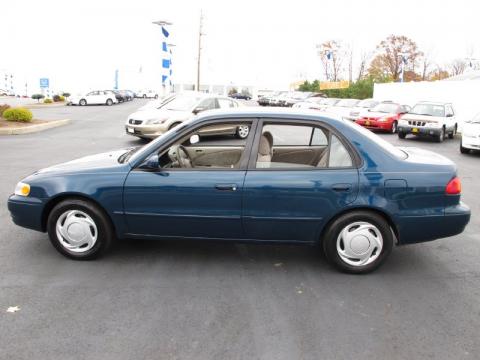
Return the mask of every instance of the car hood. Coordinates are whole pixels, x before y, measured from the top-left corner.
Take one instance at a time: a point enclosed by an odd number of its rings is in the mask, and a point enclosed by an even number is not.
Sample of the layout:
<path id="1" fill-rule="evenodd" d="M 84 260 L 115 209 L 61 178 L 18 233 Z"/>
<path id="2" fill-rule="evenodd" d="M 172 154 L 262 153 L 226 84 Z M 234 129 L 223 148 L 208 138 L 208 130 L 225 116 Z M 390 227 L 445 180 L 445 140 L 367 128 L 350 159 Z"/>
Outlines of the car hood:
<path id="1" fill-rule="evenodd" d="M 463 132 L 462 130 L 463 135 L 478 136 L 480 136 L 480 123 L 464 123 L 463 128 Z"/>
<path id="2" fill-rule="evenodd" d="M 362 113 L 362 116 L 366 118 L 379 118 L 391 116 L 396 114 L 392 113 L 376 112 L 367 112 L 369 111 Z"/>
<path id="3" fill-rule="evenodd" d="M 125 149 L 96 154 L 87 156 L 63 163 L 59 164 L 39 170 L 35 174 L 79 172 L 101 171 L 102 170 L 110 172 L 120 171 L 120 169 L 125 167 L 129 163 L 120 163 L 118 158 L 132 148 L 128 149 Z"/>
<path id="4" fill-rule="evenodd" d="M 143 110 L 135 112 L 129 115 L 128 119 L 140 120 L 145 121 L 154 119 L 155 120 L 159 120 L 173 118 L 183 120 L 187 119 L 194 116 L 191 112 L 185 111 L 178 111 L 162 109 L 146 109 L 148 110 Z"/>
<path id="5" fill-rule="evenodd" d="M 413 121 L 418 121 L 435 122 L 439 122 L 444 121 L 444 117 L 440 117 L 424 115 L 410 114 L 408 113 L 402 116 L 402 120 Z"/>

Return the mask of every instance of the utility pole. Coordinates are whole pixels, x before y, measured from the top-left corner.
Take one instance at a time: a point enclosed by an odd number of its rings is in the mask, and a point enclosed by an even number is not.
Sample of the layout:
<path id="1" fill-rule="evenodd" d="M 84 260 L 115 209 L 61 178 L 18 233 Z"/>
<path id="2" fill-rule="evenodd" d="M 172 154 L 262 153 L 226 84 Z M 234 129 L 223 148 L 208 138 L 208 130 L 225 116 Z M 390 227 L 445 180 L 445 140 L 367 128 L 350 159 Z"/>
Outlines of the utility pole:
<path id="1" fill-rule="evenodd" d="M 200 14 L 199 25 L 198 44 L 198 50 L 197 69 L 197 77 L 196 90 L 200 92 L 200 78 L 201 58 L 201 41 L 202 37 L 204 34 L 202 33 L 203 27 L 203 13 L 201 9 Z"/>

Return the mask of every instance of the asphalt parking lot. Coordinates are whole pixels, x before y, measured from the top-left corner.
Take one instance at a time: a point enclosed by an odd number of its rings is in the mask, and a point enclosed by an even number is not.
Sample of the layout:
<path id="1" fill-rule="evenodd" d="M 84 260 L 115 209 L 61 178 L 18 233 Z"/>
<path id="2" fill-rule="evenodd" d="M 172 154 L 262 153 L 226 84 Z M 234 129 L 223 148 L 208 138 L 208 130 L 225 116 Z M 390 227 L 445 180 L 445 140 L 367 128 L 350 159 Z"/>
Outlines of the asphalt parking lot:
<path id="1" fill-rule="evenodd" d="M 396 248 L 385 265 L 374 273 L 364 276 L 342 275 L 328 266 L 316 249 L 309 247 L 131 240 L 119 242 L 112 252 L 99 261 L 77 262 L 64 258 L 53 249 L 46 235 L 17 227 L 11 221 L 5 202 L 18 181 L 37 169 L 83 156 L 113 149 L 141 145 L 145 143 L 125 134 L 123 126 L 127 116 L 146 101 L 136 101 L 115 106 L 65 107 L 33 110 L 35 117 L 53 119 L 71 118 L 70 125 L 35 134 L 0 137 L 0 359 L 352 359 L 478 359 L 480 352 L 480 196 L 480 155 L 462 155 L 459 151 L 459 139 L 447 140 L 441 144 L 413 139 L 402 141 L 395 135 L 381 134 L 383 138 L 397 145 L 419 146 L 443 154 L 457 163 L 463 186 L 463 200 L 472 208 L 472 219 L 465 232 L 459 236 L 427 243 Z M 21 310 L 13 314 L 5 312 L 9 306 L 18 306 Z"/>

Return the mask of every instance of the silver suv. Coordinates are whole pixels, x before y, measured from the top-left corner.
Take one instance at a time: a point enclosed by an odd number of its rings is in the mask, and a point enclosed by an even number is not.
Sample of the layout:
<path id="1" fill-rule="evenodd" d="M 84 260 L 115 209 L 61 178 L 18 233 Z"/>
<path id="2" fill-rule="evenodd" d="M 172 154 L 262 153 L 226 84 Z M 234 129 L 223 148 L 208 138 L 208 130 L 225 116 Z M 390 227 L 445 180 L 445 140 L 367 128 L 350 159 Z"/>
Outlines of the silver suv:
<path id="1" fill-rule="evenodd" d="M 457 129 L 457 123 L 454 110 L 451 103 L 432 102 L 424 102 L 426 101 L 418 103 L 407 113 L 399 120 L 398 127 L 398 137 L 404 140 L 407 134 L 411 134 L 419 136 L 427 136 L 434 137 L 437 142 L 441 142 L 445 139 L 446 135 L 452 139 L 456 133 Z"/>

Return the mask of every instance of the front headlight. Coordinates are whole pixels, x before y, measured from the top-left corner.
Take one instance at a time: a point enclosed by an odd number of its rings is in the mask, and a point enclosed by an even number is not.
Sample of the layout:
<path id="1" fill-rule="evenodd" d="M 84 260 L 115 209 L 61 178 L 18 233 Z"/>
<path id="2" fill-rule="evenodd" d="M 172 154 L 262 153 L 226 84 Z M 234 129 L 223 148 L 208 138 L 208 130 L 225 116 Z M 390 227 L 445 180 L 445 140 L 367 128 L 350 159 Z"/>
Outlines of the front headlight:
<path id="1" fill-rule="evenodd" d="M 162 124 L 168 119 L 164 118 L 166 119 L 151 119 L 147 121 L 147 124 Z"/>
<path id="2" fill-rule="evenodd" d="M 399 120 L 399 125 L 408 125 L 408 121 L 406 120 Z"/>
<path id="3" fill-rule="evenodd" d="M 15 195 L 23 196 L 27 197 L 30 193 L 30 185 L 22 182 L 20 182 L 16 185 L 15 190 Z"/>

